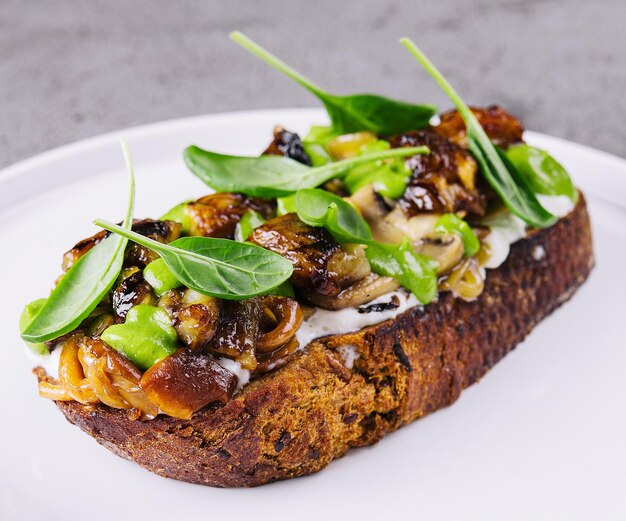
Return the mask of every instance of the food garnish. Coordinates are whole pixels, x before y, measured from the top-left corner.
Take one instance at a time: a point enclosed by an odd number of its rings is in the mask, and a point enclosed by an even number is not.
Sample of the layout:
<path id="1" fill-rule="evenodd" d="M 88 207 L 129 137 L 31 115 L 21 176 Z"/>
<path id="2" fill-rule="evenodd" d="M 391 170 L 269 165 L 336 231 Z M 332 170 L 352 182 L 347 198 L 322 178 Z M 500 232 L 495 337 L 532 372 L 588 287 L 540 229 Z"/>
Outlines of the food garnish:
<path id="1" fill-rule="evenodd" d="M 29 342 L 45 342 L 59 337 L 73 330 L 93 311 L 115 282 L 122 268 L 124 253 L 128 240 L 124 237 L 117 235 L 110 235 L 77 261 L 61 279 L 43 305 L 22 333 L 22 338 Z M 121 229 L 129 230 L 132 224 L 135 193 L 134 171 L 130 154 L 126 142 L 122 141 L 122 147 L 130 182 L 128 208 Z"/>
<path id="2" fill-rule="evenodd" d="M 413 42 L 407 38 L 402 38 L 401 42 L 433 78 L 454 104 L 465 123 L 467 131 L 467 145 L 481 167 L 482 173 L 491 186 L 499 195 L 510 211 L 532 226 L 539 227 L 548 227 L 555 223 L 557 218 L 546 210 L 537 199 L 532 188 L 506 157 L 503 152 L 495 147 L 473 113 L 439 71 Z"/>
<path id="3" fill-rule="evenodd" d="M 314 188 L 334 178 L 340 177 L 352 168 L 376 161 L 429 153 L 428 147 L 410 147 L 376 152 L 329 163 L 318 167 L 309 167 L 287 157 L 273 155 L 256 157 L 235 156 L 219 154 L 193 146 L 186 148 L 184 155 L 187 165 L 192 172 L 208 186 L 218 192 L 236 192 L 255 197 L 268 198 L 285 197 L 303 188 Z"/>
<path id="4" fill-rule="evenodd" d="M 373 94 L 359 94 L 344 96 L 330 94 L 238 31 L 230 33 L 230 38 L 250 52 L 287 76 L 299 84 L 320 99 L 324 105 L 331 121 L 333 129 L 337 134 L 346 134 L 365 130 L 384 135 L 389 135 L 427 126 L 431 117 L 435 115 L 437 110 L 436 106 L 427 104 L 423 105 L 418 105 L 396 100 Z"/>
<path id="5" fill-rule="evenodd" d="M 553 158 L 548 152 L 526 144 L 517 144 L 509 147 L 506 151 L 506 156 L 525 179 L 535 193 L 546 195 L 560 195 L 567 196 L 575 203 L 578 198 L 578 192 L 564 167 Z"/>
<path id="6" fill-rule="evenodd" d="M 95 224 L 111 232 L 118 234 L 159 254 L 167 266 L 181 283 L 187 287 L 206 295 L 231 300 L 240 300 L 267 293 L 287 280 L 293 271 L 292 265 L 284 258 L 272 252 L 249 243 L 240 243 L 232 240 L 203 237 L 183 237 L 168 244 L 163 244 L 106 221 L 96 219 Z"/>

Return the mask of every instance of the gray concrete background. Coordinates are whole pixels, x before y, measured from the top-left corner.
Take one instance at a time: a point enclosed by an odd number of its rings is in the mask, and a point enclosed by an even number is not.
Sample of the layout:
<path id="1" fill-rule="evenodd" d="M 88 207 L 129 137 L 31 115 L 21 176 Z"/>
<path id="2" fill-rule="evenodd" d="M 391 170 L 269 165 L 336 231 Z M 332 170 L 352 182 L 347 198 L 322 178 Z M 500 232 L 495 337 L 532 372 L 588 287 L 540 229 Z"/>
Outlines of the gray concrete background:
<path id="1" fill-rule="evenodd" d="M 399 36 L 410 35 L 442 69 L 466 100 L 474 104 L 500 103 L 522 118 L 527 127 L 626 156 L 626 0 L 435 0 L 409 1 L 321 0 L 251 1 L 233 0 L 0 0 L 0 167 L 54 147 L 111 130 L 177 117 L 224 111 L 277 107 L 316 106 L 316 99 L 227 40 L 227 32 L 238 28 L 329 89 L 341 93 L 368 91 L 416 101 L 435 101 L 445 108 L 449 106 L 432 81 L 397 43 Z"/>

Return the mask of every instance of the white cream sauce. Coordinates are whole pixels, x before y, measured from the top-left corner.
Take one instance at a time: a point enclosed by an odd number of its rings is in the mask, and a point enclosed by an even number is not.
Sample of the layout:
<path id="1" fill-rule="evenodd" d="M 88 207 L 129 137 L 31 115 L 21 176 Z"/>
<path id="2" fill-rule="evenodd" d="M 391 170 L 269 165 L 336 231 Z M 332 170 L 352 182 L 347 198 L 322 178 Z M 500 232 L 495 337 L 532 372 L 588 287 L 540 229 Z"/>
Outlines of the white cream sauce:
<path id="1" fill-rule="evenodd" d="M 218 364 L 222 366 L 225 369 L 236 375 L 238 379 L 237 390 L 241 389 L 243 386 L 249 382 L 251 374 L 249 370 L 244 369 L 239 362 L 225 357 L 217 359 Z"/>
<path id="2" fill-rule="evenodd" d="M 41 367 L 46 371 L 47 375 L 58 380 L 58 369 L 61 350 L 61 345 L 59 345 L 48 355 L 40 355 L 35 353 L 25 346 L 28 358 L 37 366 Z"/>
<path id="3" fill-rule="evenodd" d="M 490 227 L 490 232 L 484 241 L 489 248 L 491 253 L 490 257 L 485 264 L 485 268 L 490 269 L 494 269 L 498 267 L 505 261 L 509 254 L 511 245 L 517 241 L 525 237 L 526 231 L 526 225 L 524 221 L 510 213 L 506 212 L 482 223 Z"/>
<path id="4" fill-rule="evenodd" d="M 361 313 L 355 308 L 348 308 L 336 311 L 317 309 L 311 317 L 303 323 L 297 332 L 296 336 L 300 346 L 304 347 L 314 339 L 326 335 L 347 333 L 357 331 L 369 325 L 377 324 L 391 318 L 419 304 L 415 296 L 401 289 L 380 296 L 366 305 L 389 302 L 394 296 L 398 298 L 399 308 L 378 312 Z"/>
<path id="5" fill-rule="evenodd" d="M 510 213 L 506 212 L 484 222 L 491 230 L 485 241 L 491 250 L 491 257 L 484 266 L 489 269 L 494 269 L 500 266 L 507 258 L 510 250 L 510 246 L 515 242 L 525 237 L 526 233 L 526 225 L 522 220 Z M 567 196 L 552 196 L 538 195 L 539 202 L 551 213 L 557 217 L 561 218 L 569 214 L 574 209 L 574 204 Z M 537 260 L 541 260 L 545 254 L 544 250 L 539 259 L 535 257 L 534 251 L 532 256 Z"/>

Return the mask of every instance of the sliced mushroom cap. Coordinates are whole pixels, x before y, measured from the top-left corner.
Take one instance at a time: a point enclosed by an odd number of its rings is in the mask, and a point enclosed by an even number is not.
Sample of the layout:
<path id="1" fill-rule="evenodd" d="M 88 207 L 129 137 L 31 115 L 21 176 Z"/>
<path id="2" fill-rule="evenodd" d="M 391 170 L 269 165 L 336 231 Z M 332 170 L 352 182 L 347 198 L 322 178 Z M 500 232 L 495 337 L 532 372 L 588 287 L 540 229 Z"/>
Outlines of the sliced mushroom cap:
<path id="1" fill-rule="evenodd" d="M 371 185 L 366 185 L 352 195 L 349 200 L 358 210 L 369 225 L 372 231 L 373 238 L 379 241 L 391 243 L 400 243 L 404 237 L 404 233 L 396 226 L 386 219 L 391 209 L 387 204 L 382 196 L 375 191 Z"/>
<path id="2" fill-rule="evenodd" d="M 205 196 L 187 205 L 187 212 L 190 218 L 190 228 L 189 235 L 222 238 L 233 238 L 235 227 L 245 213 L 250 209 L 257 211 L 266 218 L 274 214 L 275 204 L 266 200 L 251 198 L 235 193 L 218 193 Z"/>
<path id="3" fill-rule="evenodd" d="M 321 308 L 332 310 L 337 310 L 352 307 L 356 307 L 368 302 L 380 296 L 395 290 L 401 285 L 394 278 L 381 276 L 371 273 L 366 277 L 341 291 L 338 295 L 331 297 L 324 296 L 317 294 L 309 296 L 309 299 L 313 304 Z"/>
<path id="4" fill-rule="evenodd" d="M 237 376 L 220 366 L 211 355 L 198 351 L 181 348 L 175 353 L 158 362 L 145 372 L 140 381 L 140 386 L 148 397 L 164 413 L 177 418 L 187 419 L 191 417 L 194 412 L 213 402 L 226 403 L 234 393 L 238 380 Z"/>
<path id="5" fill-rule="evenodd" d="M 333 255 L 330 259 L 327 266 L 329 272 L 336 274 L 335 280 L 340 288 L 345 288 L 366 277 L 371 273 L 370 267 L 365 254 L 365 246 L 358 244 L 344 244 L 341 248 L 341 254 Z"/>
<path id="6" fill-rule="evenodd" d="M 522 142 L 524 129 L 519 119 L 509 113 L 501 107 L 496 105 L 492 105 L 485 108 L 474 107 L 470 108 L 489 137 L 496 145 L 505 148 L 512 144 Z M 463 147 L 467 147 L 466 130 L 464 121 L 456 109 L 440 115 L 440 124 L 431 129 L 441 136 Z"/>
<path id="7" fill-rule="evenodd" d="M 305 298 L 314 293 L 327 296 L 337 295 L 344 288 L 369 273 L 369 264 L 361 246 L 342 246 L 323 228 L 310 226 L 301 221 L 295 213 L 289 213 L 270 220 L 255 229 L 248 240 L 253 243 L 280 254 L 293 264 L 294 270 L 290 280 L 300 290 L 300 295 Z"/>
<path id="8" fill-rule="evenodd" d="M 400 208 L 394 208 L 385 218 L 386 221 L 400 230 L 402 237 L 406 236 L 414 243 L 435 232 L 435 225 L 440 216 L 435 214 L 422 214 L 409 218 L 406 215 Z"/>
<path id="9" fill-rule="evenodd" d="M 440 275 L 447 273 L 459 263 L 463 259 L 464 251 L 464 246 L 461 238 L 455 234 L 447 234 L 445 235 L 432 235 L 425 237 L 418 242 L 414 246 L 416 253 L 430 257 L 438 262 L 437 274 Z"/>

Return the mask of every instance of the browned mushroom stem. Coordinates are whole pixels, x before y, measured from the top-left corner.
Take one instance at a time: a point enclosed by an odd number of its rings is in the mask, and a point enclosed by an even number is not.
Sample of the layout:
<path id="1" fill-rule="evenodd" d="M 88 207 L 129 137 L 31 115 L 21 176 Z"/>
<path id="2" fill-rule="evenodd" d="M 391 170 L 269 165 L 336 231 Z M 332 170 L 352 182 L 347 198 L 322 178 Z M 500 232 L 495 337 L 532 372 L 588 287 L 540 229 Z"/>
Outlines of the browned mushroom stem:
<path id="1" fill-rule="evenodd" d="M 126 409 L 133 418 L 154 418 L 158 413 L 158 409 L 139 387 L 141 372 L 125 357 L 110 348 L 100 340 L 74 334 L 63 343 L 59 365 L 59 381 L 55 382 L 49 378 L 42 379 L 39 388 L 40 395 L 49 399 L 66 401 L 74 400 L 84 404 L 91 404 L 101 402 L 113 408 Z"/>
<path id="2" fill-rule="evenodd" d="M 343 309 L 349 307 L 357 307 L 387 293 L 398 289 L 400 285 L 395 279 L 378 275 L 371 273 L 371 274 L 352 285 L 344 289 L 337 295 L 331 297 L 314 294 L 309 294 L 309 300 L 315 305 L 324 309 L 335 310 Z"/>
<path id="3" fill-rule="evenodd" d="M 145 372 L 140 381 L 140 387 L 146 394 L 150 401 L 157 405 L 161 411 L 176 418 L 187 419 L 191 417 L 194 412 L 214 402 L 226 403 L 235 391 L 238 380 L 236 376 L 219 365 L 211 355 L 200 351 L 192 351 L 186 348 L 181 348 L 173 354 L 158 362 Z"/>

